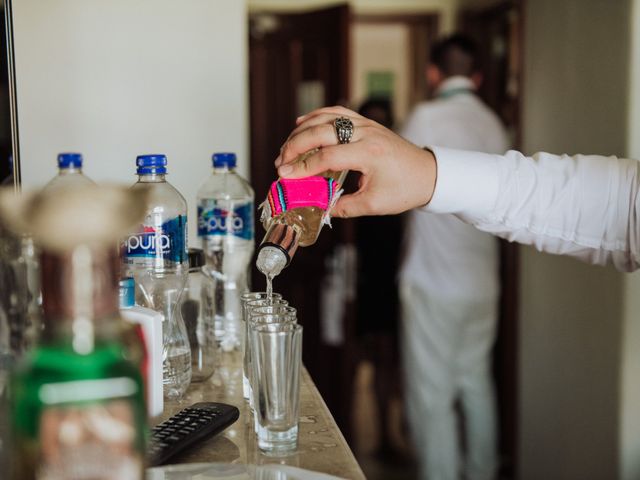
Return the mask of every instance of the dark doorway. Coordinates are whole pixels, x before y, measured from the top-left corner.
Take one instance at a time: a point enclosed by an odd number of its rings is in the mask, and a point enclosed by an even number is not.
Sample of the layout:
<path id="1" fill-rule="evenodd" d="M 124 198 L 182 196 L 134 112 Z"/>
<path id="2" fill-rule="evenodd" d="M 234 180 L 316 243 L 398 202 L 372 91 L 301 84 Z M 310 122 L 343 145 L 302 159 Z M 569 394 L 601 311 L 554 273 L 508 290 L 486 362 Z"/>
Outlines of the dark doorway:
<path id="1" fill-rule="evenodd" d="M 522 74 L 523 2 L 519 0 L 508 0 L 487 8 L 462 11 L 459 18 L 460 30 L 473 37 L 480 47 L 484 77 L 480 92 L 483 99 L 501 118 L 511 135 L 512 147 L 518 149 L 521 145 L 520 93 L 522 89 Z M 496 381 L 500 427 L 501 479 L 518 479 L 517 451 L 518 425 L 518 334 L 519 250 L 517 245 L 501 240 L 500 245 L 501 263 L 500 267 L 501 283 L 500 317 L 494 354 L 494 373 Z"/>
<path id="2" fill-rule="evenodd" d="M 276 175 L 273 163 L 282 144 L 292 129 L 297 116 L 316 107 L 345 103 L 349 93 L 349 31 L 350 13 L 347 5 L 293 14 L 257 13 L 250 15 L 249 24 L 250 79 L 251 177 L 258 201 L 262 200 Z M 333 228 L 325 228 L 316 244 L 298 251 L 293 262 L 274 282 L 274 291 L 281 293 L 298 311 L 298 320 L 304 327 L 303 361 L 340 427 L 348 438 L 350 381 L 351 364 L 347 340 L 345 318 L 339 319 L 345 341 L 328 343 L 323 335 L 321 326 L 323 282 L 328 271 L 327 264 L 334 257 L 337 245 L 346 243 L 349 236 L 349 222 L 334 222 Z M 254 290 L 264 289 L 264 278 L 257 275 L 253 279 Z M 263 229 L 257 226 L 256 241 L 261 242 Z"/>

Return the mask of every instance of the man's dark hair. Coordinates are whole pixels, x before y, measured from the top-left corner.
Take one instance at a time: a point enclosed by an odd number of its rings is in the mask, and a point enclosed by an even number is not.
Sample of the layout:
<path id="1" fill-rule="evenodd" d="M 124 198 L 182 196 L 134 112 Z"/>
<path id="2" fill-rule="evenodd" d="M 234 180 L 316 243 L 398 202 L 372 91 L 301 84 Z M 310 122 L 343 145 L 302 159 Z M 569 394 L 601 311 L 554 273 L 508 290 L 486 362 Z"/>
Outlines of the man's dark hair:
<path id="1" fill-rule="evenodd" d="M 432 48 L 430 60 L 432 64 L 439 68 L 446 77 L 460 75 L 469 77 L 478 70 L 477 47 L 473 40 L 466 36 L 459 34 L 455 34 L 437 42 Z"/>

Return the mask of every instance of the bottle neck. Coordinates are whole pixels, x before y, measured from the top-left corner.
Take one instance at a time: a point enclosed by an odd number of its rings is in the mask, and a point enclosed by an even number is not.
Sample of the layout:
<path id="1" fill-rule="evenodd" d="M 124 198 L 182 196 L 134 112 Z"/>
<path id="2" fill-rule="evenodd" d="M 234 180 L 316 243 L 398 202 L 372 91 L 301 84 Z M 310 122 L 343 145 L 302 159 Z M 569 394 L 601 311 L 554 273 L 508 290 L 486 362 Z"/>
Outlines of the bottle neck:
<path id="1" fill-rule="evenodd" d="M 270 246 L 276 248 L 284 254 L 286 259 L 286 265 L 288 265 L 296 252 L 301 238 L 301 230 L 299 225 L 295 224 L 288 224 L 277 221 L 273 221 L 269 227 L 261 243 L 260 248 L 261 249 L 266 246 Z"/>
<path id="2" fill-rule="evenodd" d="M 82 174 L 82 168 L 80 167 L 67 167 L 63 168 L 59 168 L 59 175 L 63 176 L 66 175 L 78 174 Z"/>
<path id="3" fill-rule="evenodd" d="M 223 166 L 221 167 L 213 167 L 213 171 L 215 174 L 228 173 L 233 173 L 235 172 L 235 168 L 233 167 Z"/>
<path id="4" fill-rule="evenodd" d="M 159 183 L 166 182 L 165 178 L 166 174 L 152 173 L 148 173 L 150 174 L 142 174 L 137 177 L 139 177 L 138 182 L 141 183 Z"/>
<path id="5" fill-rule="evenodd" d="M 43 252 L 41 256 L 42 288 L 45 329 L 43 341 L 63 338 L 70 339 L 71 346 L 78 354 L 87 354 L 93 351 L 98 339 L 111 337 L 115 331 L 113 319 L 118 317 L 118 278 L 119 270 L 118 253 L 116 248 L 94 248 L 81 244 L 70 251 L 62 253 Z"/>

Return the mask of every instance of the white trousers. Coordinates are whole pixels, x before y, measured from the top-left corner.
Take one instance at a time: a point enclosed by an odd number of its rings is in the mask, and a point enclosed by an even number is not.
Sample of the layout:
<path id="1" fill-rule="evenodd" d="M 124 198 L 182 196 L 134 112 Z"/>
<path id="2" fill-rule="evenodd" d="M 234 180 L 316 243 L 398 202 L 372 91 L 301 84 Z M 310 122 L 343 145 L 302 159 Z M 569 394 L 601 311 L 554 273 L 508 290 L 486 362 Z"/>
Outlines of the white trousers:
<path id="1" fill-rule="evenodd" d="M 405 374 L 405 393 L 408 417 L 421 472 L 421 478 L 431 480 L 458 480 L 462 473 L 467 480 L 487 480 L 495 478 L 497 471 L 497 425 L 495 397 L 491 371 L 491 351 L 494 343 L 497 318 L 497 301 L 444 300 L 420 290 L 410 283 L 401 286 L 401 297 L 403 313 L 402 350 Z M 459 438 L 460 429 L 454 407 L 455 401 L 459 399 L 464 421 L 464 440 Z M 461 445 L 465 446 L 464 459 L 460 453 Z"/>

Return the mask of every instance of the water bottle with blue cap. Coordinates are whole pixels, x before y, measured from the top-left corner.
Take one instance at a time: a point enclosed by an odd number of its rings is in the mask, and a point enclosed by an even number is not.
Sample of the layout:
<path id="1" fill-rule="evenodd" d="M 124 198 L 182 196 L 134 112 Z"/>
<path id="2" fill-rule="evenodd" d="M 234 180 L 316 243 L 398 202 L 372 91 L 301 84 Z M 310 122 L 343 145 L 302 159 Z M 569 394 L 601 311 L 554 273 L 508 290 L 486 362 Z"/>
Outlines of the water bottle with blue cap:
<path id="1" fill-rule="evenodd" d="M 57 158 L 58 170 L 58 174 L 46 184 L 44 188 L 49 189 L 67 188 L 72 187 L 96 185 L 93 181 L 82 172 L 83 162 L 83 156 L 79 153 L 60 153 Z"/>
<path id="2" fill-rule="evenodd" d="M 165 155 L 139 155 L 136 160 L 138 179 L 132 189 L 148 189 L 148 202 L 145 217 L 142 224 L 124 240 L 122 248 L 123 275 L 135 279 L 137 304 L 164 314 L 163 333 L 163 381 L 165 398 L 176 399 L 183 395 L 191 382 L 191 354 L 186 330 L 179 308 L 188 273 L 187 236 L 187 202 L 175 187 L 166 181 L 167 159 Z"/>
<path id="3" fill-rule="evenodd" d="M 241 327 L 241 308 L 240 297 L 249 290 L 249 275 L 254 246 L 254 192 L 249 183 L 236 172 L 236 153 L 214 153 L 212 157 L 213 172 L 197 192 L 198 234 L 207 261 L 202 270 L 213 279 L 213 287 L 202 307 L 211 309 L 215 316 L 215 336 L 224 351 L 230 351 L 241 347 L 243 331 Z"/>

